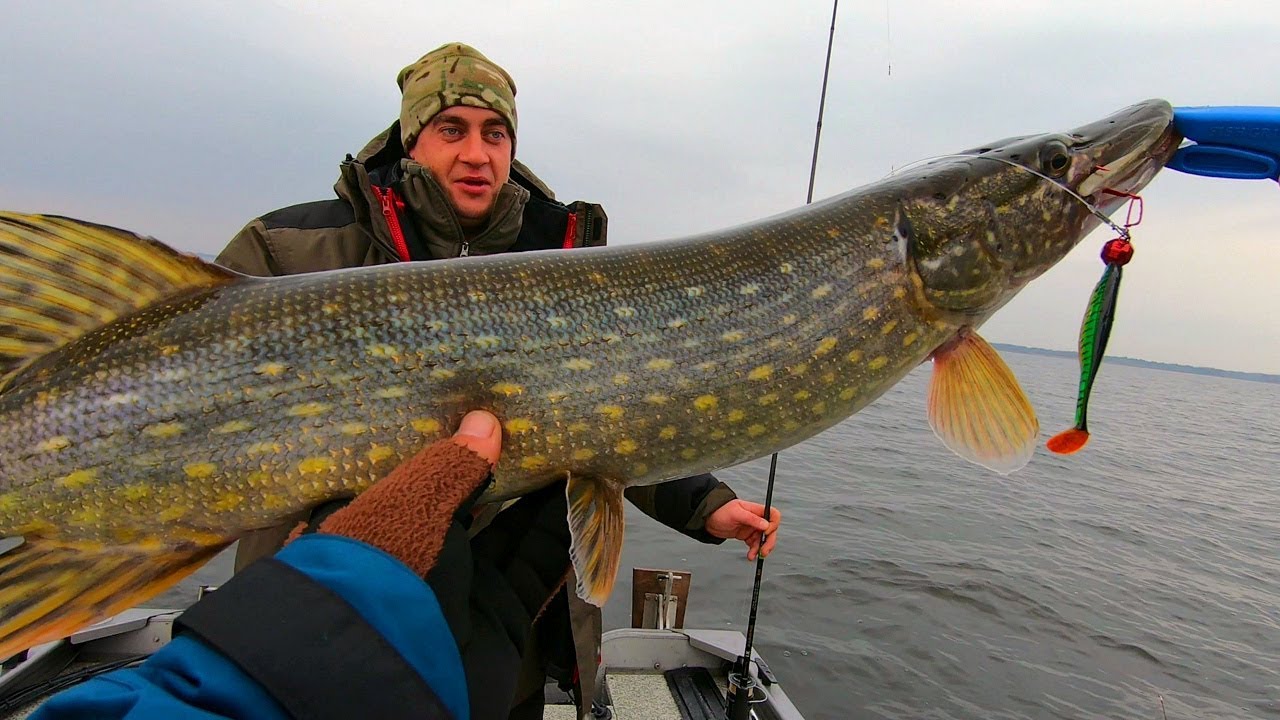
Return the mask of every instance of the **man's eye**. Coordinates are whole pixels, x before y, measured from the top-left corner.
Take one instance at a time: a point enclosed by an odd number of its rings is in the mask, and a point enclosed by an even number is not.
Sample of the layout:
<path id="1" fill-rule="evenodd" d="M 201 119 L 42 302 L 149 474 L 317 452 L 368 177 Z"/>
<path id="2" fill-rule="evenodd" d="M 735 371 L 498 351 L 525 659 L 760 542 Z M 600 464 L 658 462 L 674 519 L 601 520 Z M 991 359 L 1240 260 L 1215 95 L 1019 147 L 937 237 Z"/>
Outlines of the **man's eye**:
<path id="1" fill-rule="evenodd" d="M 507 137 L 506 131 L 497 130 L 490 132 L 490 138 L 495 141 L 501 141 Z"/>
<path id="2" fill-rule="evenodd" d="M 455 136 L 460 134 L 459 128 L 451 127 L 445 127 L 441 129 L 442 134 L 449 136 Z"/>

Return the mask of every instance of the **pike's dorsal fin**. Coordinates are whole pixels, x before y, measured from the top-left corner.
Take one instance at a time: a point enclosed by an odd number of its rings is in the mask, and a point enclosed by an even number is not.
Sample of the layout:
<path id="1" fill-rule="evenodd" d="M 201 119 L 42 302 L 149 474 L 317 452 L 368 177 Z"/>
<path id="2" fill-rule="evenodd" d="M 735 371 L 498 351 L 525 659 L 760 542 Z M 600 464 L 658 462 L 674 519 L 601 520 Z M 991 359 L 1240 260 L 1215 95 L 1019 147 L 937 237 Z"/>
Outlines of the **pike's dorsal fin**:
<path id="1" fill-rule="evenodd" d="M 188 289 L 213 286 L 231 281 L 237 275 L 191 255 L 182 254 L 155 240 L 113 228 L 62 217 L 0 212 L 0 388 L 6 387 L 16 372 L 33 360 L 116 318 Z"/>
<path id="2" fill-rule="evenodd" d="M 571 537 L 570 555 L 577 581 L 576 592 L 580 598 L 598 607 L 602 606 L 611 593 L 620 564 L 625 524 L 622 485 L 609 480 L 587 477 L 570 476 L 566 489 L 569 525 Z"/>
<path id="3" fill-rule="evenodd" d="M 1033 408 L 1014 375 L 993 347 L 973 332 L 966 332 L 945 347 L 934 353 L 934 368 L 928 399 L 928 416 L 931 427 L 948 448 L 962 457 L 1003 474 L 1008 474 L 1026 465 L 1034 452 L 1039 428 Z"/>

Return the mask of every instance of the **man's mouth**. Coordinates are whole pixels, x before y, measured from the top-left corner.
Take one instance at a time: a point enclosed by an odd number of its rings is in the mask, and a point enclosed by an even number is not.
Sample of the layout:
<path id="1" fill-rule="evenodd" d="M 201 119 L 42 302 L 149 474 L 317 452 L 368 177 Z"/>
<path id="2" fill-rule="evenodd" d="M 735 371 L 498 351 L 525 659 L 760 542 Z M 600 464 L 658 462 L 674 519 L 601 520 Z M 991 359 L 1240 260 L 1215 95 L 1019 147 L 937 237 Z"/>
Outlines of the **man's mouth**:
<path id="1" fill-rule="evenodd" d="M 491 184 L 485 177 L 466 177 L 455 180 L 455 185 L 459 186 L 464 192 L 477 195 L 482 194 L 487 191 Z"/>

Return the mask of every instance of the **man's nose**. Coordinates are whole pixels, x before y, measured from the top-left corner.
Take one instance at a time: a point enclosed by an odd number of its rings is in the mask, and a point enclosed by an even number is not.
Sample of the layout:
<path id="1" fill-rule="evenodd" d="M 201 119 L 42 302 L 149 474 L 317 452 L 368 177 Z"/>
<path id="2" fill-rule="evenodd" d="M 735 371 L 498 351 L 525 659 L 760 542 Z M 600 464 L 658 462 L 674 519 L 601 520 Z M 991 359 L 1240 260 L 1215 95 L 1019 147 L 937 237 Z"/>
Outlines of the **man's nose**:
<path id="1" fill-rule="evenodd" d="M 482 133 L 474 132 L 468 134 L 464 140 L 459 157 L 463 162 L 474 165 L 482 165 L 488 162 L 488 155 L 485 151 L 484 139 Z"/>

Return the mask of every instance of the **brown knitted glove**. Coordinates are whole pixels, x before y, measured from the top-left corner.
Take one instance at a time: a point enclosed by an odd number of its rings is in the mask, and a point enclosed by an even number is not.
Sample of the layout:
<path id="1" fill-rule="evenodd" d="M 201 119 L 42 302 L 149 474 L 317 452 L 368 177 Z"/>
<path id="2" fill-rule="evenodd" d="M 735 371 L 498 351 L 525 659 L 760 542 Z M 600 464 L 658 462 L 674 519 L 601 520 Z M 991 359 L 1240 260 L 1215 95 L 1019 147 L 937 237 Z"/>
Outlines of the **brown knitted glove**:
<path id="1" fill-rule="evenodd" d="M 445 541 L 445 535 L 461 505 L 470 498 L 488 477 L 491 469 L 489 462 L 476 453 L 446 438 L 436 442 L 396 468 L 389 475 L 321 522 L 317 532 L 347 536 L 379 548 L 398 558 L 419 575 L 425 577 L 433 567 Z"/>

